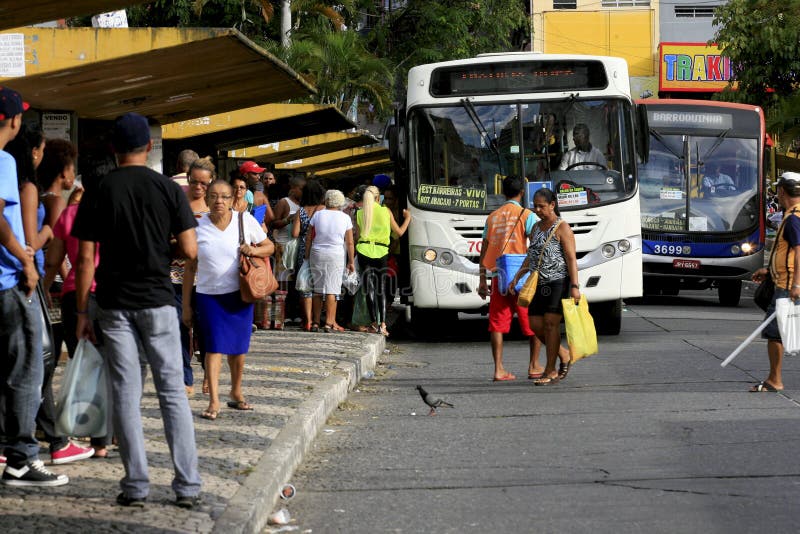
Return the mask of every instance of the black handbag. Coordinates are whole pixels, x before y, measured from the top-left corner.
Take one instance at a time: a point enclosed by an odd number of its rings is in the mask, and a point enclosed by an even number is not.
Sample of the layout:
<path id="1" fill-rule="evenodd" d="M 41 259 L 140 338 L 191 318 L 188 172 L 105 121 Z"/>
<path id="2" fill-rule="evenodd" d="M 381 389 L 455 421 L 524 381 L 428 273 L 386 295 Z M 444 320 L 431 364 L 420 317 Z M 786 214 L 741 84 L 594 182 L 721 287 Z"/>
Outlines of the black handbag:
<path id="1" fill-rule="evenodd" d="M 753 298 L 756 305 L 764 311 L 766 311 L 772 301 L 775 289 L 775 285 L 770 274 L 767 273 L 766 277 L 759 285 L 755 291 Z"/>

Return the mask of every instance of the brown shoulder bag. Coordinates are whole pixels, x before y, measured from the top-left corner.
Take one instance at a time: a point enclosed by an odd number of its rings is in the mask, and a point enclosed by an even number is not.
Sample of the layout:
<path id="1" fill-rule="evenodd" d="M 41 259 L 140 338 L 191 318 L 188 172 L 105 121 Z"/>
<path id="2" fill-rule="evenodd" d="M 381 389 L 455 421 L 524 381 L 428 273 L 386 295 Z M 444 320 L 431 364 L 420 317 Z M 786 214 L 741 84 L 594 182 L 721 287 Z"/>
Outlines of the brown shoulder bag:
<path id="1" fill-rule="evenodd" d="M 252 303 L 262 300 L 278 289 L 278 283 L 273 273 L 268 259 L 259 257 L 249 256 L 240 253 L 240 270 L 239 274 L 240 286 L 240 294 L 243 301 L 247 303 Z M 239 242 L 240 246 L 245 243 L 244 234 L 244 212 L 239 212 L 238 216 L 239 234 Z"/>

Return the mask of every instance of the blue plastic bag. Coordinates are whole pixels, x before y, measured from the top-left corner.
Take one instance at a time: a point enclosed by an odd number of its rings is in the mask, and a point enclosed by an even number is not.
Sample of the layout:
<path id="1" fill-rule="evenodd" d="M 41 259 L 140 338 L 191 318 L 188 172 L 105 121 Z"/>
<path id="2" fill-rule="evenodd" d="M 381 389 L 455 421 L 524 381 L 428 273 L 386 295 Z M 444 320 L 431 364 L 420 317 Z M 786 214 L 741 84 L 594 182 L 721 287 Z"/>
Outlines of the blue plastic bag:
<path id="1" fill-rule="evenodd" d="M 64 380 L 60 389 L 56 405 L 56 429 L 61 435 L 81 437 L 102 437 L 108 434 L 106 422 L 109 405 L 107 375 L 103 359 L 93 344 L 85 339 L 80 339 L 73 358 L 67 363 Z"/>

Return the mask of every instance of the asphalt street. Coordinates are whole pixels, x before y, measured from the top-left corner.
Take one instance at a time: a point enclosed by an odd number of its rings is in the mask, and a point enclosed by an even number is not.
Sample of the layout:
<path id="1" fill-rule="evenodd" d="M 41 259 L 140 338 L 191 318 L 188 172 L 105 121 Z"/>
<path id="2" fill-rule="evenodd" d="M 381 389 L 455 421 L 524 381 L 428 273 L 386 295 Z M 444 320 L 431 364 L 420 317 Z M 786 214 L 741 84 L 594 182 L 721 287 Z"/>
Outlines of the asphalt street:
<path id="1" fill-rule="evenodd" d="M 299 532 L 649 532 L 796 532 L 798 523 L 797 490 L 800 478 L 796 460 L 800 454 L 800 369 L 797 359 L 784 362 L 784 393 L 747 393 L 749 385 L 767 376 L 766 342 L 755 341 L 726 369 L 718 364 L 761 322 L 762 314 L 746 296 L 737 309 L 718 306 L 715 292 L 707 291 L 626 304 L 621 336 L 600 338 L 600 353 L 575 364 L 567 380 L 553 386 L 535 387 L 526 379 L 527 341 L 518 338 L 506 343 L 506 366 L 520 378 L 515 382 L 494 383 L 485 320 L 463 320 L 449 338 L 438 343 L 392 338 L 373 379 L 364 380 L 329 419 L 293 479 L 298 496 L 285 503 Z M 432 418 L 414 388 L 417 384 L 456 405 Z"/>

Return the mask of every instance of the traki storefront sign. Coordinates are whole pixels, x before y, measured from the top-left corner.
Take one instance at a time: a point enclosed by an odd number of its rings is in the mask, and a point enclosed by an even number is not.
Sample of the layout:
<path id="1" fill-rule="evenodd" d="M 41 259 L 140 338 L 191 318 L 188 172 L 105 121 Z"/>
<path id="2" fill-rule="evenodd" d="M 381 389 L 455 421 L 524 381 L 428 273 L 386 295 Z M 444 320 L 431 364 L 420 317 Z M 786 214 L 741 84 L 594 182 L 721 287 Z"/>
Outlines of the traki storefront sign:
<path id="1" fill-rule="evenodd" d="M 704 43 L 661 43 L 659 47 L 660 66 L 659 71 L 659 90 L 665 92 L 720 92 L 727 86 L 731 76 L 730 59 L 722 56 L 719 49 L 716 45 L 708 45 Z"/>

